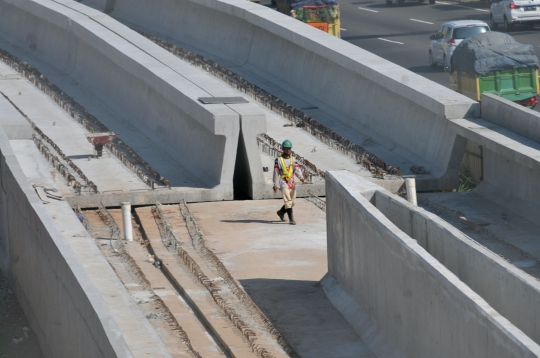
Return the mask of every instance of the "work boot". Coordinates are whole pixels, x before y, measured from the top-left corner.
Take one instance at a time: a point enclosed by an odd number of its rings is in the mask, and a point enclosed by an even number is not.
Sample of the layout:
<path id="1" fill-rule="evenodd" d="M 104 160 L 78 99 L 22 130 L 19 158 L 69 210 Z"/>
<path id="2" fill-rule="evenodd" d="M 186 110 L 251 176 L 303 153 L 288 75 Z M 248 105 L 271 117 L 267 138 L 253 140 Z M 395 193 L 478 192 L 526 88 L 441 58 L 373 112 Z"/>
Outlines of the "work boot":
<path id="1" fill-rule="evenodd" d="M 281 209 L 278 212 L 277 210 L 277 215 L 278 215 L 281 221 L 285 221 L 285 216 L 286 210 L 284 204 Z"/>
<path id="2" fill-rule="evenodd" d="M 296 225 L 296 221 L 295 223 L 293 215 L 293 210 L 294 209 L 291 208 L 287 209 L 287 213 L 289 218 L 289 224 L 292 225 Z"/>

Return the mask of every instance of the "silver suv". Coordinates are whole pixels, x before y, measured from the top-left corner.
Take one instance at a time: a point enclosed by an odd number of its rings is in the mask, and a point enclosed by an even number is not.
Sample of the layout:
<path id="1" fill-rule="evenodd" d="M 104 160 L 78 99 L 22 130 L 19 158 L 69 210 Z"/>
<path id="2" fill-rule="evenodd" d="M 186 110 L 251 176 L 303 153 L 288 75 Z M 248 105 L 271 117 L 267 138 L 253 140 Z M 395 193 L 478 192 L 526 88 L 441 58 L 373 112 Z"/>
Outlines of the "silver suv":
<path id="1" fill-rule="evenodd" d="M 442 24 L 441 28 L 433 35 L 430 36 L 429 59 L 430 67 L 435 68 L 440 63 L 444 66 L 446 72 L 449 68 L 450 61 L 454 50 L 457 45 L 466 38 L 482 33 L 490 31 L 488 24 L 482 21 L 470 20 L 460 20 Z"/>
<path id="2" fill-rule="evenodd" d="M 513 25 L 517 23 L 531 23 L 540 22 L 540 0 L 493 0 L 490 9 L 490 14 L 491 28 L 496 29 L 499 25 L 503 25 L 505 31 L 511 30 Z"/>

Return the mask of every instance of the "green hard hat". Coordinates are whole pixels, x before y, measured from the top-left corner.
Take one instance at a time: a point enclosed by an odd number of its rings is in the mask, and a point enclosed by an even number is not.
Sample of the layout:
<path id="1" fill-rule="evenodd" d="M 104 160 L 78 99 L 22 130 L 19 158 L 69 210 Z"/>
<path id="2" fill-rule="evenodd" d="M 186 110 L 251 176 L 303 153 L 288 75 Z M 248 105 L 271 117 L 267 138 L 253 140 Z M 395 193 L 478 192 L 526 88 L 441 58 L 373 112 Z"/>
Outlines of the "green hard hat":
<path id="1" fill-rule="evenodd" d="M 286 140 L 282 143 L 282 147 L 285 148 L 292 148 L 292 143 L 291 141 L 287 139 L 288 140 Z"/>

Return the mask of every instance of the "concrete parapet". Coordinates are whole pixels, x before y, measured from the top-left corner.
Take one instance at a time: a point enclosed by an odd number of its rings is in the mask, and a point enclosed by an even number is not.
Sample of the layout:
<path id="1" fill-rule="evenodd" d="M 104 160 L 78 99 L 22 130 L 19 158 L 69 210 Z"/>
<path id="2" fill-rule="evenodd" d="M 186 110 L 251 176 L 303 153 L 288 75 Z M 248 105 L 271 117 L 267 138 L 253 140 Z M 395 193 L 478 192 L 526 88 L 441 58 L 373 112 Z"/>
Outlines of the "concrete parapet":
<path id="1" fill-rule="evenodd" d="M 329 274 L 336 278 L 343 290 L 352 297 L 402 353 L 409 357 L 535 357 L 540 355 L 540 347 L 531 339 L 486 302 L 490 299 L 513 319 L 528 312 L 527 308 L 514 306 L 514 311 L 521 310 L 517 316 L 512 311 L 511 300 L 501 299 L 501 295 L 513 289 L 515 295 L 526 294 L 534 301 L 530 285 L 514 271 L 505 272 L 508 268 L 494 254 L 486 255 L 487 250 L 469 245 L 463 237 L 456 238 L 457 231 L 431 215 L 388 193 L 356 175 L 346 172 L 328 172 L 326 177 Z M 423 248 L 422 244 L 435 246 L 428 249 L 439 261 Z M 503 278 L 508 280 L 503 288 L 499 287 Z M 473 285 L 486 297 L 479 296 Z M 448 268 L 443 265 L 452 261 Z M 530 322 L 523 328 L 529 329 Z M 450 271 L 455 270 L 459 277 Z"/>
<path id="2" fill-rule="evenodd" d="M 445 221 L 421 208 L 412 205 L 403 199 L 384 190 L 378 190 L 373 200 L 377 209 L 402 231 L 413 239 L 417 240 L 418 244 L 428 252 L 496 310 L 524 333 L 536 342 L 540 343 L 540 310 L 537 303 L 540 302 L 540 283 L 531 276 L 470 238 Z"/>
<path id="3" fill-rule="evenodd" d="M 481 103 L 481 118 L 522 136 L 540 143 L 540 114 L 537 112 L 516 103 L 492 94 L 482 94 Z"/>
<path id="4" fill-rule="evenodd" d="M 30 185 L 10 147 L 8 137 L 0 127 L 0 233 L 0 268 L 15 288 L 15 293 L 38 338 L 45 357 L 129 357 L 133 356 L 126 344 L 107 306 L 88 276 L 84 268 L 51 217 Z"/>
<path id="5" fill-rule="evenodd" d="M 538 204 L 540 200 L 540 183 L 539 179 L 540 163 L 540 143 L 505 128 L 482 119 L 475 120 L 469 119 L 457 119 L 451 121 L 450 129 L 461 137 L 469 139 L 483 147 L 482 165 L 483 171 L 483 180 L 474 191 L 503 206 L 511 209 L 533 222 L 537 221 L 537 213 L 540 208 Z M 524 125 L 521 129 L 531 128 Z M 520 108 L 514 108 L 516 111 Z"/>
<path id="6" fill-rule="evenodd" d="M 348 43 L 340 40 L 275 11 L 249 2 L 233 0 L 214 1 L 194 0 L 117 0 L 111 16 L 149 32 L 182 42 L 211 53 L 231 67 L 249 68 L 266 82 L 277 83 L 287 91 L 329 108 L 345 126 L 355 128 L 388 149 L 395 149 L 413 161 L 426 163 L 434 177 L 419 182 L 419 189 L 449 188 L 457 181 L 457 171 L 462 158 L 464 143 L 455 148 L 456 136 L 447 129 L 447 119 L 479 116 L 478 103 Z"/>
<path id="7" fill-rule="evenodd" d="M 37 0 L 1 0 L 0 5 L 1 12 L 0 35 L 28 49 L 29 56 L 38 56 L 64 72 L 108 106 L 121 108 L 131 120 L 132 125 L 140 124 L 151 131 L 150 135 L 165 150 L 173 154 L 174 159 L 199 181 L 199 188 L 212 189 L 220 200 L 233 198 L 233 182 L 241 129 L 240 117 L 245 117 L 243 126 L 245 134 L 265 129 L 265 114 L 255 112 L 249 105 L 238 105 L 235 109 L 223 104 L 203 104 L 198 101 L 198 97 L 231 96 L 238 95 L 230 89 L 227 93 L 222 92 L 223 84 L 198 69 L 194 69 L 163 49 L 114 20 L 93 9 L 70 0 L 49 1 Z M 244 141 L 250 152 L 258 150 L 254 139 Z M 255 186 L 260 185 L 262 178 L 253 173 L 251 182 Z M 250 173 L 254 158 L 249 157 L 249 163 L 241 163 Z"/>

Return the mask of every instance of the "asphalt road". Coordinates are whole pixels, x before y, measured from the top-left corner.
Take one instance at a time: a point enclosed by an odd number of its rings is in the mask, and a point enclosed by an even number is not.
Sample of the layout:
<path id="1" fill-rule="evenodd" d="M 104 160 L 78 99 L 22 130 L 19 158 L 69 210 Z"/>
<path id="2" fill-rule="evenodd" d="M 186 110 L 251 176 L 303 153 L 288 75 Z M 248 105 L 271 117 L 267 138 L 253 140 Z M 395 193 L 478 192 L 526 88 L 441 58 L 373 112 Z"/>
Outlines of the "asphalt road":
<path id="1" fill-rule="evenodd" d="M 429 5 L 427 0 L 424 4 L 414 1 L 408 0 L 400 7 L 395 5 L 387 6 L 384 0 L 340 0 L 342 39 L 349 42 L 440 84 L 449 87 L 449 75 L 443 71 L 441 66 L 435 69 L 430 68 L 428 61 L 429 36 L 435 33 L 443 23 L 454 20 L 483 20 L 489 24 L 489 7 L 480 8 L 444 1 L 438 1 L 433 5 Z M 540 25 L 535 27 L 527 26 L 516 26 L 514 31 L 508 32 L 519 42 L 533 45 L 538 56 L 540 53 Z M 261 5 L 270 6 L 270 0 L 262 0 Z"/>

